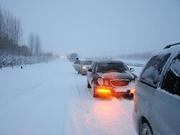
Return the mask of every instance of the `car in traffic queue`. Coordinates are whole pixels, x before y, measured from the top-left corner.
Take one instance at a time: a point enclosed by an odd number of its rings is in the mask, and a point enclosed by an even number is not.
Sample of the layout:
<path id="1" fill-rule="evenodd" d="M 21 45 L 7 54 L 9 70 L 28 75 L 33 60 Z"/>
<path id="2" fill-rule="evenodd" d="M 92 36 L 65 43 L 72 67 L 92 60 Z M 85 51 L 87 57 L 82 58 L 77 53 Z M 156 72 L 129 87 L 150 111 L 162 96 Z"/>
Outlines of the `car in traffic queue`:
<path id="1" fill-rule="evenodd" d="M 154 55 L 148 62 L 144 68 L 140 76 L 136 81 L 134 103 L 133 119 L 135 128 L 138 134 L 139 135 L 180 135 L 180 78 L 180 43 L 170 45 L 166 46 L 163 50 Z"/>
<path id="2" fill-rule="evenodd" d="M 77 74 L 86 75 L 88 70 L 92 63 L 92 61 L 90 60 L 76 60 L 73 65 L 74 69 L 79 73 Z"/>
<path id="3" fill-rule="evenodd" d="M 102 97 L 121 96 L 126 96 L 133 97 L 134 89 L 134 82 L 137 76 L 131 72 L 133 71 L 132 67 L 130 70 L 128 67 L 124 62 L 120 61 L 99 61 L 97 62 L 93 62 L 87 73 L 87 87 L 91 89 L 93 97 Z"/>
<path id="4" fill-rule="evenodd" d="M 86 75 L 88 70 L 90 67 L 92 63 L 92 61 L 90 60 L 83 60 L 85 61 L 81 61 L 80 64 L 81 65 L 80 68 L 80 74 L 82 75 Z"/>

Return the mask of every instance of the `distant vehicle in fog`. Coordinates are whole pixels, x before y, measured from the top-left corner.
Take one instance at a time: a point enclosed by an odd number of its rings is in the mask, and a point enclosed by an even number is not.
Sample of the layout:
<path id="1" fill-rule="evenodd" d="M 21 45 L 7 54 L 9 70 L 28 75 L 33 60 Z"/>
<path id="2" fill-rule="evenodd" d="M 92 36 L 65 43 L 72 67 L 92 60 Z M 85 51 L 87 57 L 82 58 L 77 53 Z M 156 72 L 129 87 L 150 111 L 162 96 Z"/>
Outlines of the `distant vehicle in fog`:
<path id="1" fill-rule="evenodd" d="M 124 63 L 120 61 L 100 61 L 98 62 L 93 62 L 92 66 L 90 68 L 87 73 L 87 87 L 91 89 L 94 97 L 103 96 L 118 96 L 116 95 L 128 96 L 132 97 L 133 95 L 134 81 L 136 77 L 136 75 L 132 73 L 133 69 L 129 69 L 127 65 Z"/>
<path id="2" fill-rule="evenodd" d="M 80 60 L 82 61 L 78 60 L 76 61 L 75 61 L 73 66 L 78 73 L 79 74 L 86 75 L 87 74 L 87 70 L 88 70 L 92 63 L 92 61 L 90 60 L 82 60 L 84 61 Z"/>
<path id="3" fill-rule="evenodd" d="M 78 54 L 76 53 L 71 53 L 73 54 L 69 54 L 67 57 L 69 61 L 74 62 L 75 62 L 78 57 Z"/>
<path id="4" fill-rule="evenodd" d="M 135 92 L 134 109 L 133 116 L 135 128 L 139 135 L 180 135 L 180 43 L 166 46 L 164 50 L 156 55 L 152 57 L 146 65 L 139 78 L 136 84 Z"/>

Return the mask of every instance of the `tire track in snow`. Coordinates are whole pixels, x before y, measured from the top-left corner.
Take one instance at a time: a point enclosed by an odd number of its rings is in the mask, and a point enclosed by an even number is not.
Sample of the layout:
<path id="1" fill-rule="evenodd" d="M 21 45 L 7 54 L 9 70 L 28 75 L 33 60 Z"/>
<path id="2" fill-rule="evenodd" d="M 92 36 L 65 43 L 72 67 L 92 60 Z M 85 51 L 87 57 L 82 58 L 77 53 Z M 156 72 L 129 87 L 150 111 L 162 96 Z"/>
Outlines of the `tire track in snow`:
<path id="1" fill-rule="evenodd" d="M 87 89 L 85 85 L 85 81 L 83 81 L 84 77 L 80 77 L 76 75 L 74 83 L 72 83 L 71 87 L 73 91 L 73 97 L 74 95 L 73 105 L 71 105 L 69 111 L 72 123 L 73 123 L 73 128 L 74 134 L 83 135 L 85 134 L 90 135 L 93 133 L 93 135 L 120 135 L 118 134 L 127 135 L 132 135 L 136 134 L 134 130 L 130 129 L 130 131 L 128 131 L 129 128 L 133 128 L 130 110 L 128 107 L 132 107 L 131 101 L 125 102 L 127 101 L 123 99 L 121 100 L 114 98 L 108 100 L 100 99 L 93 98 L 91 93 L 89 89 Z"/>

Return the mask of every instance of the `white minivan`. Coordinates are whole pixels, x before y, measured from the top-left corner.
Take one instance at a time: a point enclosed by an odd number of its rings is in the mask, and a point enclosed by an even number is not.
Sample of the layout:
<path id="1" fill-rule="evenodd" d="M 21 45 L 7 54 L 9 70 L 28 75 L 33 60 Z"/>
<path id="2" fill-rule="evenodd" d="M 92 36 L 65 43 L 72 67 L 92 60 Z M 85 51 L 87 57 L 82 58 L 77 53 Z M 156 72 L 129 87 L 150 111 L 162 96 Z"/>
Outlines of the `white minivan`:
<path id="1" fill-rule="evenodd" d="M 135 90 L 136 88 L 134 103 L 134 109 L 133 114 L 134 124 L 138 135 L 180 135 L 180 43 L 170 45 L 166 46 L 161 52 L 152 57 L 146 65 L 142 72 L 140 76 L 137 80 Z"/>

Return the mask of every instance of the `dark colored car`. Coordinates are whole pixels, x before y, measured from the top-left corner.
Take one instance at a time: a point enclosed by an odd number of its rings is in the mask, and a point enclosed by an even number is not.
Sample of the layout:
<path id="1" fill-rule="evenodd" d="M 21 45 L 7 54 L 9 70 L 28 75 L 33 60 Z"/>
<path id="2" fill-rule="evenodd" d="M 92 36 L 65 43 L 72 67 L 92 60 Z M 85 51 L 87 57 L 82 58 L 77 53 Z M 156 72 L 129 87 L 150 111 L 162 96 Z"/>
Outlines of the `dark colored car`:
<path id="1" fill-rule="evenodd" d="M 121 61 L 102 61 L 98 62 L 93 62 L 93 63 L 87 73 L 87 87 L 91 89 L 94 97 L 101 96 L 108 96 L 125 95 L 132 96 L 134 88 L 134 81 L 136 77 L 137 76 L 130 71 L 134 69 L 129 69 L 127 65 Z"/>

